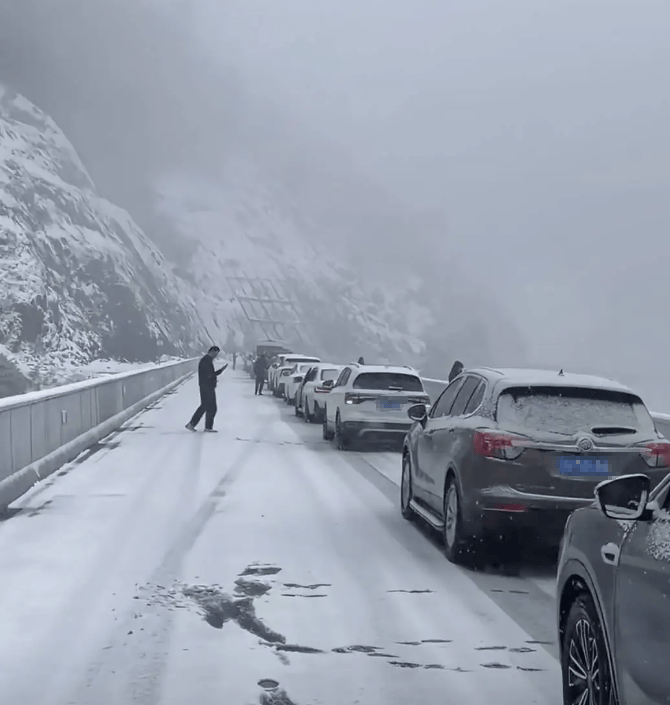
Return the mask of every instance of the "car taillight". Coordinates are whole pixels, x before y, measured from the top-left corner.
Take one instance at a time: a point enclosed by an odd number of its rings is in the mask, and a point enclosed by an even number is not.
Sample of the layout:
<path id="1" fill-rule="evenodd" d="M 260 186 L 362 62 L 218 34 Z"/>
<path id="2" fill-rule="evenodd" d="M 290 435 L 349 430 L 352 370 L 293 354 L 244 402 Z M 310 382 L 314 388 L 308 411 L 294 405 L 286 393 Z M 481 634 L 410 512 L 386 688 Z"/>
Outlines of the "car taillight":
<path id="1" fill-rule="evenodd" d="M 524 438 L 513 434 L 490 430 L 476 430 L 474 434 L 474 449 L 476 454 L 488 457 L 509 460 L 517 459 L 524 451 Z"/>
<path id="2" fill-rule="evenodd" d="M 376 398 L 370 395 L 350 393 L 345 393 L 345 404 L 359 404 L 366 401 L 374 400 Z"/>
<path id="3" fill-rule="evenodd" d="M 317 393 L 328 393 L 331 389 L 331 387 L 327 387 L 317 386 L 314 391 Z"/>
<path id="4" fill-rule="evenodd" d="M 648 466 L 654 468 L 664 468 L 670 466 L 670 442 L 664 441 L 657 441 L 642 444 L 643 450 L 641 454 Z"/>
<path id="5" fill-rule="evenodd" d="M 495 503 L 488 506 L 487 508 L 497 511 L 511 512 L 516 513 L 524 512 L 528 509 L 526 505 L 519 504 L 501 503 Z"/>
<path id="6" fill-rule="evenodd" d="M 423 404 L 427 405 L 430 403 L 430 399 L 428 395 L 415 395 L 417 396 L 412 396 L 408 398 L 408 403 L 413 404 Z"/>

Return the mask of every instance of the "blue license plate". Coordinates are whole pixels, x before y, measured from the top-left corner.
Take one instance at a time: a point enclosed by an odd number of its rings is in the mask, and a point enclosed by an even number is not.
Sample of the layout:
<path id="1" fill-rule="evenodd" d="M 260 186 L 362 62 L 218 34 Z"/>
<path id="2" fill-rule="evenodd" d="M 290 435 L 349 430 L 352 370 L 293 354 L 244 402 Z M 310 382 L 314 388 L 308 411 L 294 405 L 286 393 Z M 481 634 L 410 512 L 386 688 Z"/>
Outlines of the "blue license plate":
<path id="1" fill-rule="evenodd" d="M 398 411 L 402 410 L 407 400 L 400 398 L 388 398 L 380 397 L 377 401 L 377 408 L 381 411 Z"/>
<path id="2" fill-rule="evenodd" d="M 561 475 L 576 477 L 601 477 L 610 475 L 608 460 L 605 458 L 578 456 L 561 456 L 558 460 L 558 470 Z"/>

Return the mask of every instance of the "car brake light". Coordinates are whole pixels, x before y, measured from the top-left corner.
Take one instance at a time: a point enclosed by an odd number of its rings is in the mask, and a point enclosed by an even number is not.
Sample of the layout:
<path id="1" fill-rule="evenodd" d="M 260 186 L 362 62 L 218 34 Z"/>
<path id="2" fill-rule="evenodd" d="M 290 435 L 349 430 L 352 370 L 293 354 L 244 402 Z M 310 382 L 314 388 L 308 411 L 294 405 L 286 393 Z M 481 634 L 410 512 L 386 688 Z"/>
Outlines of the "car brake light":
<path id="1" fill-rule="evenodd" d="M 487 457 L 509 460 L 517 459 L 524 451 L 524 438 L 513 434 L 490 430 L 476 430 L 473 439 L 475 453 Z"/>
<path id="2" fill-rule="evenodd" d="M 313 390 L 317 393 L 328 393 L 331 389 L 330 387 L 326 387 L 318 386 Z"/>
<path id="3" fill-rule="evenodd" d="M 374 400 L 375 397 L 368 395 L 363 394 L 345 393 L 345 404 L 359 404 L 366 401 Z"/>
<path id="4" fill-rule="evenodd" d="M 670 442 L 664 441 L 657 441 L 641 444 L 644 449 L 641 454 L 648 466 L 654 468 L 664 468 L 670 466 Z"/>

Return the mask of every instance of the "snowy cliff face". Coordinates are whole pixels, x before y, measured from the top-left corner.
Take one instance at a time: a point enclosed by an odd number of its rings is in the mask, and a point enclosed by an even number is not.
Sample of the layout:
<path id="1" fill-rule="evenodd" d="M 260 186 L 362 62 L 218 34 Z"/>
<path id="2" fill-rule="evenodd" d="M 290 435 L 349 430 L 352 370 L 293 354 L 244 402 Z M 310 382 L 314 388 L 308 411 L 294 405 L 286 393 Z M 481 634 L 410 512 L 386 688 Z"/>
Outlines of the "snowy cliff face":
<path id="1" fill-rule="evenodd" d="M 0 352 L 16 362 L 24 372 L 38 367 L 42 375 L 101 356 L 143 360 L 186 352 L 198 339 L 193 300 L 160 253 L 125 212 L 100 197 L 75 150 L 54 122 L 27 100 L 0 85 Z"/>

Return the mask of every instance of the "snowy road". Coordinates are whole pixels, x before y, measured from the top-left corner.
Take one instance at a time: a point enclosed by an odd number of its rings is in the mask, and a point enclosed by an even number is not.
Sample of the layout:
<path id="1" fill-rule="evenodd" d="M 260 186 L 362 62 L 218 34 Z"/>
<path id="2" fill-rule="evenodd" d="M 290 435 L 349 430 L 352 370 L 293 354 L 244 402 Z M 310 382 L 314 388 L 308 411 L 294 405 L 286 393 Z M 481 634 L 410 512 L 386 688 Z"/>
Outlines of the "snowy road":
<path id="1" fill-rule="evenodd" d="M 321 439 L 320 427 L 305 424 L 271 397 L 254 398 L 252 381 L 240 373 L 231 373 L 219 385 L 219 435 L 190 434 L 182 428 L 198 398 L 194 381 L 186 384 L 21 500 L 19 513 L 0 524 L 0 689 L 4 702 L 37 705 L 254 705 L 405 705 L 409 703 L 560 704 L 560 670 L 556 658 L 551 572 L 468 572 L 449 564 L 431 539 L 401 518 L 397 507 L 398 455 L 389 453 L 339 453 Z"/>

